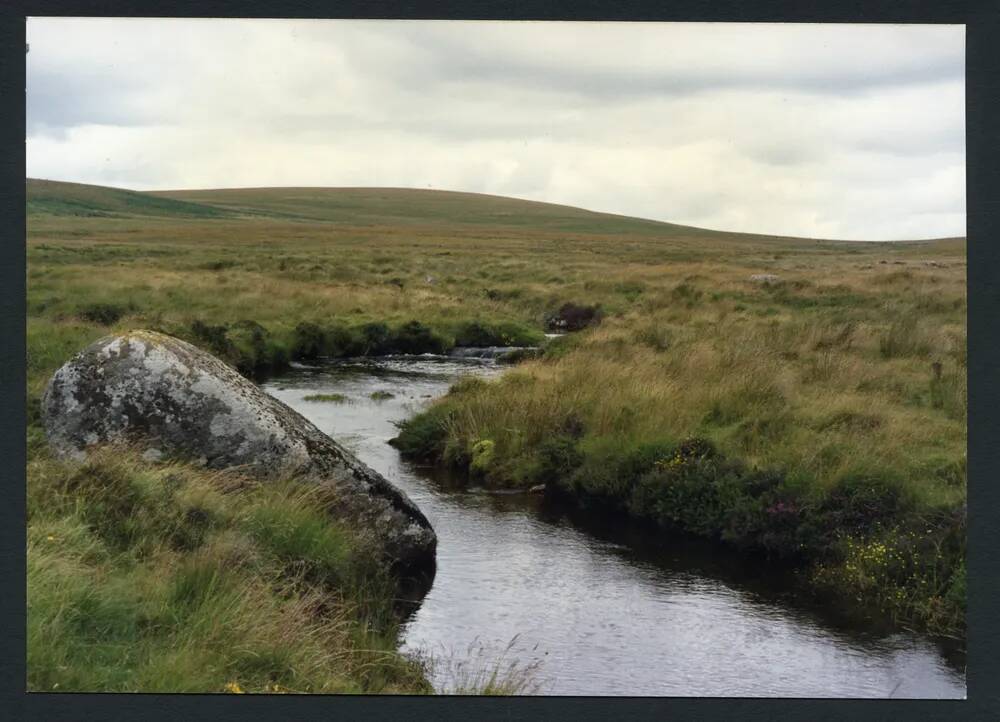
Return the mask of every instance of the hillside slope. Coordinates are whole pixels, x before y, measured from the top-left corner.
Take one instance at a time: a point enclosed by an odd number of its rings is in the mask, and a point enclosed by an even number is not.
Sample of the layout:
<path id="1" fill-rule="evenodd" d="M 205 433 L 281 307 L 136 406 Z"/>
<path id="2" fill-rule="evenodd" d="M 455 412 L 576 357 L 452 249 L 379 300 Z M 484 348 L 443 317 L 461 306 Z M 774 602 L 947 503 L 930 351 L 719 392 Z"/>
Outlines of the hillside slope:
<path id="1" fill-rule="evenodd" d="M 60 216 L 105 217 L 122 217 L 145 216 L 203 218 L 225 218 L 233 215 L 230 211 L 197 203 L 161 197 L 146 193 L 107 187 L 38 179 L 26 179 L 26 211 L 29 216 L 46 214 Z"/>
<path id="2" fill-rule="evenodd" d="M 190 190 L 157 192 L 150 195 L 229 209 L 240 212 L 316 221 L 331 221 L 360 225 L 392 223 L 401 225 L 435 223 L 466 224 L 497 226 L 525 226 L 562 231 L 592 233 L 641 233 L 666 234 L 715 233 L 696 228 L 625 216 L 596 212 L 568 206 L 492 195 L 441 190 L 394 188 L 251 188 L 245 189 Z"/>
<path id="3" fill-rule="evenodd" d="M 369 228 L 417 229 L 456 233 L 511 232 L 544 240 L 547 234 L 585 238 L 606 237 L 681 240 L 698 244 L 761 244 L 813 249 L 843 245 L 935 254 L 965 253 L 966 238 L 948 238 L 911 241 L 862 243 L 714 230 L 583 209 L 570 206 L 486 194 L 441 190 L 398 188 L 334 188 L 296 187 L 150 191 L 145 192 L 101 186 L 30 178 L 26 180 L 27 201 L 26 209 L 28 217 L 155 218 L 202 220 L 262 220 Z"/>

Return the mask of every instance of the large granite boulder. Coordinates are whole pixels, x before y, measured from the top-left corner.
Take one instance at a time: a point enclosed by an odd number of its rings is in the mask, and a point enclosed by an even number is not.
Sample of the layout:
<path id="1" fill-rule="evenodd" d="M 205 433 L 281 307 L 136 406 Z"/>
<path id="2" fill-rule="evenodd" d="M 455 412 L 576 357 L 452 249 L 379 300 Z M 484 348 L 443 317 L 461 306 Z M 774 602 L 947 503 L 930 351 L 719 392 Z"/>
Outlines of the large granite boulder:
<path id="1" fill-rule="evenodd" d="M 292 409 L 267 394 L 217 358 L 169 335 L 146 331 L 137 331 L 98 340 L 60 368 L 51 379 L 42 399 L 42 414 L 51 449 L 61 456 L 83 459 L 89 446 L 125 441 L 140 445 L 148 459 L 163 456 L 188 458 L 211 468 L 237 468 L 262 478 L 294 477 L 336 486 L 340 514 L 372 531 L 394 564 L 405 569 L 432 569 L 437 538 L 426 518 L 407 496 Z"/>

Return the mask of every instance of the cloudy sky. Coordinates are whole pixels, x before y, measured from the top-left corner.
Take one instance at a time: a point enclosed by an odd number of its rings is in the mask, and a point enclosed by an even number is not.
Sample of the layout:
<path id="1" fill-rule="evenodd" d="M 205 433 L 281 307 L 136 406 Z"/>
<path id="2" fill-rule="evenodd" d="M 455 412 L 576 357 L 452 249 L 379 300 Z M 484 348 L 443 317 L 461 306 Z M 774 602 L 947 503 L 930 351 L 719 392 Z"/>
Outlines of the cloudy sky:
<path id="1" fill-rule="evenodd" d="M 42 18 L 28 20 L 27 93 L 27 172 L 36 177 L 145 189 L 269 186 L 377 186 L 416 187 L 494 193 L 720 229 L 819 237 L 877 240 L 965 235 L 964 28 L 960 26 L 216 20 Z"/>

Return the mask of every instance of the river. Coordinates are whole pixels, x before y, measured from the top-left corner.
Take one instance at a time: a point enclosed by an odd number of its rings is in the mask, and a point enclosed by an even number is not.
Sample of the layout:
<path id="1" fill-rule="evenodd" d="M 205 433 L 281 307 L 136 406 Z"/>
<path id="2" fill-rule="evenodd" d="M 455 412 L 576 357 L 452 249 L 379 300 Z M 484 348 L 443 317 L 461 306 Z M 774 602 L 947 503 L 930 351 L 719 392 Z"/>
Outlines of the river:
<path id="1" fill-rule="evenodd" d="M 398 433 L 394 423 L 410 416 L 465 374 L 496 375 L 503 370 L 490 360 L 404 357 L 333 363 L 316 368 L 300 368 L 262 385 L 267 392 L 290 405 L 407 493 L 429 519 L 438 536 L 437 569 L 432 588 L 402 629 L 402 650 L 434 658 L 432 682 L 445 692 L 464 674 L 500 659 L 530 668 L 540 693 L 563 695 L 965 698 L 964 654 L 946 642 L 895 629 L 852 610 L 837 612 L 803 598 L 789 572 L 705 542 L 653 533 L 621 519 L 594 518 L 531 495 L 500 495 L 457 489 L 432 472 L 404 461 L 387 442 Z M 306 401 L 303 397 L 316 393 L 344 395 L 343 403 Z M 392 393 L 392 398 L 372 400 L 372 392 Z"/>

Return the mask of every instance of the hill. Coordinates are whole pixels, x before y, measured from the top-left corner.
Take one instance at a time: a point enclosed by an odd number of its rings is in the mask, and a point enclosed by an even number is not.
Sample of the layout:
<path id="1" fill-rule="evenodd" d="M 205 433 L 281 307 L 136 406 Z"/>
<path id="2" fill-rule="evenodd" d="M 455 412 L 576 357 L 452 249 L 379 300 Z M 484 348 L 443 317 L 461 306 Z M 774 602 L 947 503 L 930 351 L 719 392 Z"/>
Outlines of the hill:
<path id="1" fill-rule="evenodd" d="M 29 216 L 144 217 L 208 219 L 253 219 L 332 224 L 356 227 L 435 227 L 439 229 L 500 229 L 522 233 L 549 233 L 652 238 L 810 246 L 841 241 L 721 231 L 583 209 L 570 206 L 479 193 L 405 188 L 334 188 L 300 187 L 151 191 L 147 192 L 49 180 L 27 179 L 27 212 Z M 965 238 L 906 241 L 906 246 L 952 253 L 962 248 Z"/>
<path id="2" fill-rule="evenodd" d="M 584 233 L 616 233 L 670 234 L 715 233 L 703 229 L 626 216 L 597 212 L 569 206 L 485 194 L 438 190 L 399 188 L 301 188 L 262 188 L 164 191 L 150 194 L 155 196 L 213 206 L 247 214 L 361 225 L 470 224 L 483 226 L 522 227 Z"/>
<path id="3" fill-rule="evenodd" d="M 105 217 L 163 216 L 167 217 L 216 218 L 228 217 L 233 214 L 226 210 L 196 203 L 156 196 L 146 193 L 107 187 L 38 179 L 27 179 L 26 186 L 27 203 L 26 209 L 28 216 L 45 214 L 61 216 Z"/>

